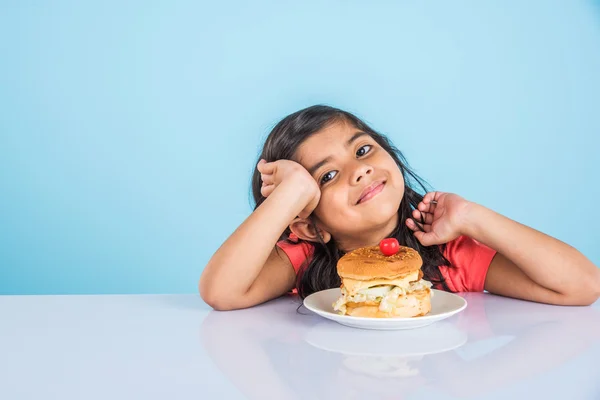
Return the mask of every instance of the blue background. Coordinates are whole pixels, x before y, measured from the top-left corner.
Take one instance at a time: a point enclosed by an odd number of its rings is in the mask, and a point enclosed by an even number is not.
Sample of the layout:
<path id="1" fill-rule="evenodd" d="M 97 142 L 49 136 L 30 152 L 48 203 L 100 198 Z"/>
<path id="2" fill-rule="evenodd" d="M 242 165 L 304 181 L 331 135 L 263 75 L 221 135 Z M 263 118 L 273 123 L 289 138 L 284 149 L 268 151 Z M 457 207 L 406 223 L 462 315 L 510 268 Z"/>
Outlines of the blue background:
<path id="1" fill-rule="evenodd" d="M 184 2 L 112 1 L 80 2 L 1 2 L 0 11 L 0 294 L 103 293 L 195 293 L 200 273 L 214 251 L 250 212 L 249 180 L 260 145 L 272 126 L 287 114 L 318 102 L 351 110 L 395 141 L 414 168 L 438 190 L 452 191 L 570 243 L 599 265 L 598 227 L 600 223 L 598 176 L 600 169 L 600 5 L 592 1 L 429 1 L 343 1 L 260 1 Z"/>

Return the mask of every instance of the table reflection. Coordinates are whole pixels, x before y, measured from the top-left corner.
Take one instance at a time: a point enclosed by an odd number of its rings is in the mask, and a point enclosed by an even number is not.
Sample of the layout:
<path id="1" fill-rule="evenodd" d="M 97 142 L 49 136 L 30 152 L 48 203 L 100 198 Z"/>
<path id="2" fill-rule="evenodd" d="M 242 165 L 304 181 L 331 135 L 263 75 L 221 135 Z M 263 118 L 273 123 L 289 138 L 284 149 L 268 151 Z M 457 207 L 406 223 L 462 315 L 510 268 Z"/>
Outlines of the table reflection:
<path id="1" fill-rule="evenodd" d="M 598 307 L 559 307 L 508 299 L 487 294 L 465 294 L 469 306 L 461 314 L 419 329 L 395 331 L 373 331 L 346 327 L 317 316 L 304 309 L 296 310 L 299 300 L 292 298 L 280 299 L 255 308 L 230 312 L 210 312 L 202 324 L 200 337 L 205 350 L 220 369 L 248 398 L 323 398 L 344 396 L 349 399 L 376 396 L 380 398 L 397 398 L 427 388 L 458 396 L 476 396 L 543 373 L 561 365 L 570 359 L 576 359 L 600 339 L 600 313 Z"/>

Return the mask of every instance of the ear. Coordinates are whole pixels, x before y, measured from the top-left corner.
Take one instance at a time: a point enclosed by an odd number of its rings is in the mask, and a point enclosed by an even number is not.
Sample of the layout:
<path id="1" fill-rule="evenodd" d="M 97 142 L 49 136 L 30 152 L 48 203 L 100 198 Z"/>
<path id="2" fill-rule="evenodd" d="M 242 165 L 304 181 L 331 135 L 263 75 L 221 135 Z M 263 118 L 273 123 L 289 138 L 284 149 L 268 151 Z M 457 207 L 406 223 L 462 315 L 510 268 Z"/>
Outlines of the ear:
<path id="1" fill-rule="evenodd" d="M 321 236 L 324 242 L 327 243 L 331 240 L 331 234 L 328 232 L 320 228 L 315 226 L 310 220 L 298 217 L 289 225 L 290 230 L 300 239 L 307 241 L 315 242 L 319 242 L 317 231 Z"/>

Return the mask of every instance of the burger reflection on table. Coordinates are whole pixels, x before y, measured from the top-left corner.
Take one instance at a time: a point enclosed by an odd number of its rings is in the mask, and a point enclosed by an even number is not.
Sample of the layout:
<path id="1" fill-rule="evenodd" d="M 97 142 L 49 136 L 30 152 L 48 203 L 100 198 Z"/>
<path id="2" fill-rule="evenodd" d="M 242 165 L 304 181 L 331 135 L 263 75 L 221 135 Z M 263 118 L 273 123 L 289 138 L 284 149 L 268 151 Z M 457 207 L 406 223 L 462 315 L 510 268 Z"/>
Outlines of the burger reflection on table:
<path id="1" fill-rule="evenodd" d="M 440 322 L 424 327 L 416 329 L 396 331 L 377 331 L 349 328 L 330 322 L 322 322 L 309 329 L 305 336 L 305 341 L 312 346 L 321 350 L 342 354 L 342 367 L 350 372 L 381 379 L 415 378 L 420 372 L 420 364 L 425 356 L 453 350 L 465 344 L 467 340 L 467 335 L 450 323 Z"/>

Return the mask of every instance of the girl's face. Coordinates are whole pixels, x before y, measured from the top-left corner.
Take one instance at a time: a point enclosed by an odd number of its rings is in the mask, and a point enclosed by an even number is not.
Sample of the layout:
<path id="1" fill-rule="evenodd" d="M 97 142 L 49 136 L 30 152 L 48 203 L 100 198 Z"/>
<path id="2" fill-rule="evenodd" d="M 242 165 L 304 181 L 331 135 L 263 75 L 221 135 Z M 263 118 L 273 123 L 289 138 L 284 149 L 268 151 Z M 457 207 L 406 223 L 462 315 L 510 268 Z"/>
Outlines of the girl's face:
<path id="1" fill-rule="evenodd" d="M 320 202 L 314 212 L 318 227 L 330 233 L 338 243 L 342 249 L 351 249 L 363 246 L 376 244 L 396 227 L 398 222 L 398 211 L 404 192 L 404 181 L 400 170 L 393 158 L 368 135 L 346 122 L 335 123 L 311 136 L 300 146 L 296 153 L 296 160 L 308 170 L 320 186 L 321 192 Z"/>

